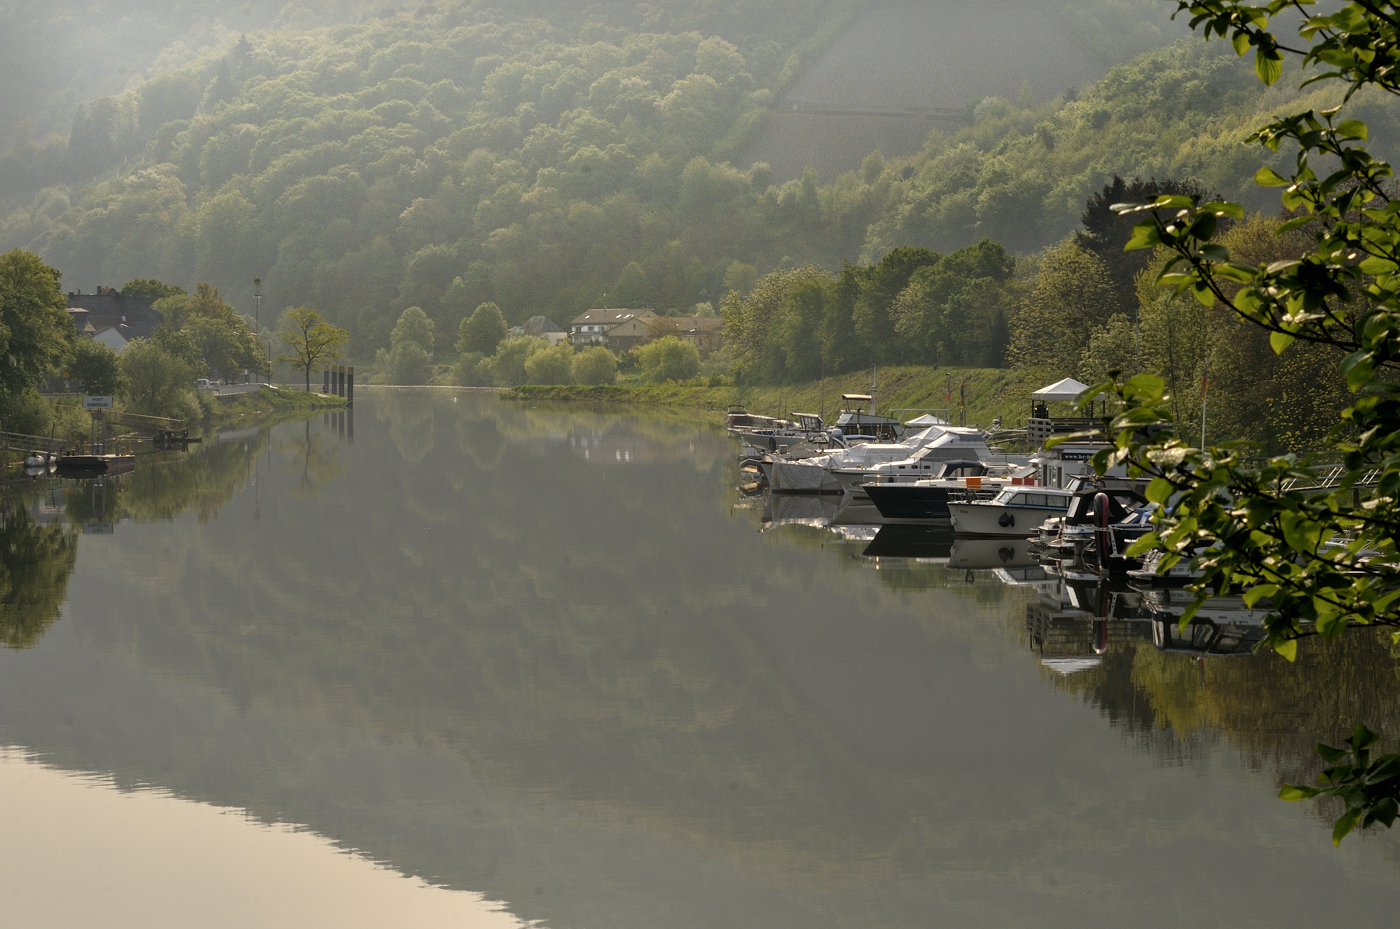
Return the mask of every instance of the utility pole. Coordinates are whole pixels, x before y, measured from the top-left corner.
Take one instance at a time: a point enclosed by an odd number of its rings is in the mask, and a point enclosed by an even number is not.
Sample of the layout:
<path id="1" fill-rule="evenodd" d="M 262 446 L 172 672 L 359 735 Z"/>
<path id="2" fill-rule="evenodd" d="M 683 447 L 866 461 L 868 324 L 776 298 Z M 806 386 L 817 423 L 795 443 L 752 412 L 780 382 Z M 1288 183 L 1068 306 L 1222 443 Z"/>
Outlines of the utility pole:
<path id="1" fill-rule="evenodd" d="M 254 281 L 255 287 L 255 328 L 257 337 L 260 345 L 262 341 L 260 325 L 260 305 L 261 297 L 260 288 L 261 282 L 260 278 L 255 277 Z M 261 373 L 259 372 L 259 379 L 258 383 L 260 383 Z"/>
<path id="2" fill-rule="evenodd" d="M 1208 376 L 1208 356 L 1204 362 L 1203 368 L 1202 385 L 1202 401 L 1201 448 L 1203 452 L 1206 447 L 1206 428 L 1207 406 Z"/>

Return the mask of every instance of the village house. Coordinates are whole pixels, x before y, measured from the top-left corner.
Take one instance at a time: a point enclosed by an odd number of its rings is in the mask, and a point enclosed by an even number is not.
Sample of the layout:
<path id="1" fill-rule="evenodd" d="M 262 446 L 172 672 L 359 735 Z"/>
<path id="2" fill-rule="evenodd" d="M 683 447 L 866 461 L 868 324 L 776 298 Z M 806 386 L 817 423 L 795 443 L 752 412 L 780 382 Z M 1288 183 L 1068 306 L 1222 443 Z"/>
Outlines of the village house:
<path id="1" fill-rule="evenodd" d="M 527 320 L 523 326 L 523 333 L 528 336 L 545 339 L 551 345 L 555 345 L 569 338 L 569 334 L 549 318 L 541 315 L 536 315 Z"/>
<path id="2" fill-rule="evenodd" d="M 724 321 L 722 317 L 703 317 L 684 316 L 680 317 L 659 317 L 645 321 L 650 332 L 648 341 L 669 336 L 675 336 L 694 345 L 701 355 L 707 355 L 722 348 Z"/>
<path id="3" fill-rule="evenodd" d="M 131 340 L 138 338 L 150 339 L 164 318 L 139 297 L 124 295 L 111 288 L 99 287 L 95 294 L 83 294 L 80 290 L 67 293 L 67 305 L 69 314 L 78 333 L 92 337 L 119 354 Z"/>
<path id="4" fill-rule="evenodd" d="M 571 320 L 570 339 L 575 347 L 594 345 L 605 345 L 619 351 L 627 350 L 611 343 L 611 334 L 614 329 L 630 321 L 654 318 L 658 315 L 652 309 L 634 309 L 601 308 L 589 310 Z M 620 335 L 625 340 L 629 340 L 632 336 Z M 634 347 L 631 343 L 626 348 Z"/>

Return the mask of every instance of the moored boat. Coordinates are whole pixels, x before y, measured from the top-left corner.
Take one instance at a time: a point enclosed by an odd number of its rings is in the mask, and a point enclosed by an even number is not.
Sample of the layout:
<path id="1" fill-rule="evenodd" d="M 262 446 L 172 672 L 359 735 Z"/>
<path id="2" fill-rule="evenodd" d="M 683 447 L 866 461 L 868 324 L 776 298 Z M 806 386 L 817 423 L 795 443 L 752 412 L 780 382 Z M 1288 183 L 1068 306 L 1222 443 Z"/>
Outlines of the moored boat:
<path id="1" fill-rule="evenodd" d="M 989 538 L 1025 538 L 1037 529 L 1048 517 L 1064 515 L 1074 495 L 1072 491 L 1035 486 L 1013 486 L 1004 487 L 992 500 L 950 504 L 952 524 L 958 536 Z"/>

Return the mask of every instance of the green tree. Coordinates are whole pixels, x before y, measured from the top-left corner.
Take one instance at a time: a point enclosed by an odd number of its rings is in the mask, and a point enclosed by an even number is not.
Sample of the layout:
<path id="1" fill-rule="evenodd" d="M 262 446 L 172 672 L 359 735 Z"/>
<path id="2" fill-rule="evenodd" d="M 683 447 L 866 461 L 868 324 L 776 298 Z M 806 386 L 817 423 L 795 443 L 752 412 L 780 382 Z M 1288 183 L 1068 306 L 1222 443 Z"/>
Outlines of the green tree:
<path id="1" fill-rule="evenodd" d="M 618 365 L 616 356 L 603 346 L 591 346 L 575 354 L 572 363 L 572 377 L 574 382 L 583 385 L 605 385 L 614 383 L 617 375 Z"/>
<path id="2" fill-rule="evenodd" d="M 1253 53 L 1256 75 L 1267 85 L 1282 77 L 1284 55 L 1295 55 L 1313 80 L 1336 81 L 1348 88 L 1342 106 L 1279 115 L 1251 136 L 1269 152 L 1296 145 L 1295 161 L 1285 177 L 1266 165 L 1255 174 L 1260 185 L 1284 188 L 1282 205 L 1295 215 L 1279 231 L 1304 230 L 1312 240 L 1296 260 L 1254 263 L 1240 258 L 1216 238 L 1224 219 L 1243 219 L 1242 206 L 1183 195 L 1165 195 L 1119 212 L 1147 215 L 1135 228 L 1129 249 L 1163 247 L 1172 253 L 1156 280 L 1267 333 L 1272 350 L 1280 356 L 1308 343 L 1332 350 L 1353 396 L 1329 433 L 1327 453 L 1344 468 L 1337 484 L 1320 479 L 1314 464 L 1290 454 L 1255 462 L 1238 445 L 1198 448 L 1178 429 L 1162 379 L 1147 374 L 1108 382 L 1085 392 L 1113 391 L 1121 407 L 1107 424 L 1116 442 L 1094 459 L 1101 471 L 1124 461 L 1153 476 L 1147 495 L 1160 504 L 1156 528 L 1134 550 L 1163 546 L 1165 566 L 1187 558 L 1204 573 L 1186 623 L 1210 593 L 1240 592 L 1251 606 L 1267 604 L 1266 644 L 1291 661 L 1303 636 L 1337 637 L 1353 624 L 1400 627 L 1400 385 L 1400 212 L 1394 207 L 1391 166 L 1367 152 L 1368 125 L 1344 113 L 1370 89 L 1400 96 L 1400 24 L 1392 4 L 1351 3 L 1319 13 L 1283 0 L 1256 7 L 1233 0 L 1181 0 L 1180 7 L 1207 36 L 1229 36 L 1238 55 Z M 1316 787 L 1284 786 L 1285 800 L 1334 795 L 1346 805 L 1332 835 L 1337 844 L 1356 826 L 1392 825 L 1400 812 L 1400 754 L 1376 754 L 1376 735 L 1359 725 L 1344 747 L 1318 746 L 1327 764 Z M 1282 40 L 1269 27 L 1274 16 L 1297 31 L 1298 41 Z"/>
<path id="3" fill-rule="evenodd" d="M 1077 369 L 1092 332 L 1105 325 L 1119 308 L 1114 288 L 1103 263 L 1094 255 L 1067 239 L 1047 253 L 1013 324 L 1008 356 L 1012 364 L 1018 367 L 1045 369 L 1067 375 Z"/>
<path id="4" fill-rule="evenodd" d="M 264 353 L 252 331 L 240 318 L 235 322 L 207 316 L 199 316 L 189 320 L 182 330 L 207 375 L 219 377 L 230 377 L 244 370 L 262 371 L 265 366 Z"/>
<path id="5" fill-rule="evenodd" d="M 486 356 L 493 355 L 500 343 L 506 339 L 507 328 L 499 307 L 493 302 L 486 302 L 477 306 L 471 316 L 463 320 L 459 327 L 456 347 L 459 353 L 464 354 L 476 352 Z"/>
<path id="6" fill-rule="evenodd" d="M 428 356 L 432 353 L 435 339 L 434 332 L 434 323 L 420 306 L 410 306 L 403 311 L 391 334 L 391 347 L 397 347 L 408 342 L 415 344 Z"/>
<path id="7" fill-rule="evenodd" d="M 380 382 L 397 385 L 421 385 L 427 383 L 430 373 L 430 357 L 420 344 L 410 339 L 406 339 L 389 349 L 379 349 L 376 355 L 376 365 Z"/>
<path id="8" fill-rule="evenodd" d="M 112 396 L 122 392 L 123 377 L 118 355 L 109 347 L 90 338 L 80 338 L 75 342 L 72 360 L 68 364 L 67 377 L 80 392 L 91 395 Z"/>
<path id="9" fill-rule="evenodd" d="M 345 330 L 327 323 L 316 310 L 305 307 L 297 307 L 288 310 L 284 315 L 282 327 L 278 337 L 290 348 L 290 354 L 279 355 L 279 359 L 304 372 L 305 390 L 310 391 L 311 372 L 321 365 L 339 358 L 340 349 L 348 340 L 348 334 Z"/>
<path id="10" fill-rule="evenodd" d="M 500 343 L 490 362 L 493 382 L 499 386 L 517 386 L 529 382 L 525 364 L 532 355 L 548 348 L 548 343 L 542 339 L 531 337 L 505 339 Z"/>
<path id="11" fill-rule="evenodd" d="M 730 263 L 725 272 L 723 281 L 726 292 L 735 292 L 741 297 L 747 295 L 757 283 L 759 277 L 756 268 L 752 265 L 735 260 Z"/>
<path id="12" fill-rule="evenodd" d="M 892 363 L 904 360 L 905 343 L 896 330 L 894 303 L 897 297 L 908 285 L 913 274 L 921 268 L 937 264 L 941 257 L 928 249 L 904 246 L 892 250 L 877 263 L 860 271 L 856 278 L 858 290 L 853 311 L 854 328 L 867 353 L 860 363 Z"/>
<path id="13" fill-rule="evenodd" d="M 171 297 L 185 297 L 189 295 L 184 288 L 177 285 L 167 284 L 154 278 L 138 278 L 127 281 L 119 290 L 125 296 L 132 296 L 140 299 L 153 307 L 160 300 Z"/>
<path id="14" fill-rule="evenodd" d="M 698 351 L 694 345 L 675 336 L 668 336 L 640 346 L 634 350 L 645 379 L 652 382 L 685 381 L 693 378 L 699 373 L 700 363 Z"/>
<path id="15" fill-rule="evenodd" d="M 524 366 L 528 384 L 567 384 L 572 382 L 573 348 L 566 342 L 562 342 L 533 353 L 526 359 Z"/>
<path id="16" fill-rule="evenodd" d="M 15 249 L 0 255 L 0 355 L 8 362 L 0 365 L 0 392 L 13 395 L 36 384 L 66 361 L 76 336 L 75 329 L 66 309 L 66 300 L 59 287 L 60 273 L 29 252 Z"/>
<path id="17" fill-rule="evenodd" d="M 185 360 L 168 352 L 159 343 L 137 338 L 126 346 L 119 358 L 127 406 L 135 412 L 178 419 L 194 418 L 198 407 L 192 392 L 195 385 L 196 370 Z"/>

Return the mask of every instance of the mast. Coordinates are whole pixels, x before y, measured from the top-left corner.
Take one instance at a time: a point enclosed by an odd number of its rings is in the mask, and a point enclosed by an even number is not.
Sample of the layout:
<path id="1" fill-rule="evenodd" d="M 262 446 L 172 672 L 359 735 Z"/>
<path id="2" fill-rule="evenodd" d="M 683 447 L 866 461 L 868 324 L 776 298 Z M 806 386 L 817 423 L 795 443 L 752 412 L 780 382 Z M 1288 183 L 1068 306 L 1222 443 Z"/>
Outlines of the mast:
<path id="1" fill-rule="evenodd" d="M 1202 393 L 1202 412 L 1201 435 L 1201 448 L 1204 452 L 1206 445 L 1206 427 L 1207 405 L 1208 377 L 1208 364 L 1209 360 L 1207 356 L 1203 364 Z"/>

